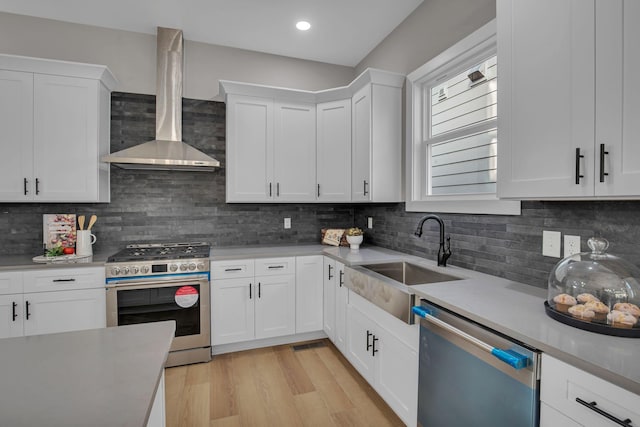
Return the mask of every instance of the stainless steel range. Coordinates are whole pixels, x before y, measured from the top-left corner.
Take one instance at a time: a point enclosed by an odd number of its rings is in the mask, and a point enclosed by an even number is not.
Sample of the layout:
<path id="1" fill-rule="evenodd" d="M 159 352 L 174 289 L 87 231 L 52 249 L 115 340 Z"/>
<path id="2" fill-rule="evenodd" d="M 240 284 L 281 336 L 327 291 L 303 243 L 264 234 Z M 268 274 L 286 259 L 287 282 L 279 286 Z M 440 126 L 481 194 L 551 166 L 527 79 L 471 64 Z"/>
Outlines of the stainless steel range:
<path id="1" fill-rule="evenodd" d="M 207 361 L 211 360 L 210 323 L 210 264 L 209 259 L 210 245 L 202 242 L 188 243 L 140 244 L 129 245 L 123 250 L 108 258 L 106 265 L 107 305 L 107 326 L 114 326 L 172 320 L 176 321 L 176 331 L 167 362 L 166 367 Z"/>

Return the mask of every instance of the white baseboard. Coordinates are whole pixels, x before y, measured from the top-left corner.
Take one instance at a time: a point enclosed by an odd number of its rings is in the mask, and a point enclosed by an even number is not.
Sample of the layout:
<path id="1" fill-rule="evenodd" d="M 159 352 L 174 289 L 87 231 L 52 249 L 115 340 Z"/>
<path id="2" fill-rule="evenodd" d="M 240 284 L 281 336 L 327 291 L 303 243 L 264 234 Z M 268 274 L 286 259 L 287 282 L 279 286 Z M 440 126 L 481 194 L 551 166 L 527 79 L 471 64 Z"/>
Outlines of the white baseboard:
<path id="1" fill-rule="evenodd" d="M 327 338 L 328 337 L 324 331 L 314 331 L 305 333 L 262 339 L 212 346 L 212 355 L 216 355 L 240 351 L 273 346 L 277 345 L 281 345 L 317 339 Z"/>

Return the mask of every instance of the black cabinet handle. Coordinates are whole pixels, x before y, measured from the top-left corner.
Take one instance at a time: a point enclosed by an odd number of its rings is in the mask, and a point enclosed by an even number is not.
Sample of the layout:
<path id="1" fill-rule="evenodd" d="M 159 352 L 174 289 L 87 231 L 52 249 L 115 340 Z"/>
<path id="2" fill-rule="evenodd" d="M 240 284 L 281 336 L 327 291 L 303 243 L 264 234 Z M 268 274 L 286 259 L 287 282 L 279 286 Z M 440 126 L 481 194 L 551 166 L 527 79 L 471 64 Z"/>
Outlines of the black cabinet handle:
<path id="1" fill-rule="evenodd" d="M 365 197 L 368 193 L 368 183 L 365 179 L 363 182 L 363 195 L 365 195 Z"/>
<path id="2" fill-rule="evenodd" d="M 320 197 L 320 184 L 317 184 L 317 197 Z"/>
<path id="3" fill-rule="evenodd" d="M 261 298 L 261 284 L 259 281 L 258 286 L 258 298 Z"/>
<path id="4" fill-rule="evenodd" d="M 279 185 L 279 181 L 276 185 L 276 197 L 280 197 Z"/>
<path id="5" fill-rule="evenodd" d="M 328 280 L 331 280 L 334 276 L 332 274 L 332 270 L 333 266 L 332 265 L 328 265 Z"/>
<path id="6" fill-rule="evenodd" d="M 252 285 L 253 284 L 249 283 L 249 298 L 252 299 Z"/>
<path id="7" fill-rule="evenodd" d="M 70 278 L 66 279 L 54 279 L 53 282 L 74 282 L 77 280 L 74 278 Z"/>
<path id="8" fill-rule="evenodd" d="M 340 270 L 339 273 L 340 273 L 339 278 L 339 287 L 342 287 L 344 283 L 344 271 Z"/>
<path id="9" fill-rule="evenodd" d="M 373 335 L 368 329 L 366 332 L 367 333 L 366 346 L 366 351 L 370 351 L 369 350 L 372 346 L 372 344 L 370 344 L 370 337 L 374 336 Z"/>
<path id="10" fill-rule="evenodd" d="M 35 191 L 36 195 L 38 195 L 40 191 L 39 188 L 39 180 L 40 179 L 36 178 L 35 183 Z"/>
<path id="11" fill-rule="evenodd" d="M 225 269 L 225 273 L 226 272 L 241 271 L 243 269 L 241 268 L 229 268 Z"/>
<path id="12" fill-rule="evenodd" d="M 375 355 L 378 351 L 378 349 L 376 349 L 376 343 L 379 339 L 374 335 L 373 337 L 372 350 L 372 356 L 376 356 Z"/>
<path id="13" fill-rule="evenodd" d="M 274 266 L 269 266 L 268 269 L 280 269 L 284 268 L 284 265 L 278 265 Z"/>
<path id="14" fill-rule="evenodd" d="M 605 172 L 604 167 L 605 159 L 605 155 L 607 155 L 610 153 L 607 151 L 605 151 L 605 144 L 600 144 L 600 182 L 605 182 L 605 176 L 608 176 L 609 174 Z"/>
<path id="15" fill-rule="evenodd" d="M 269 197 L 272 197 L 272 183 L 269 183 Z"/>
<path id="16" fill-rule="evenodd" d="M 26 301 L 26 317 L 27 321 L 29 319 L 31 314 L 29 309 L 30 307 L 30 302 L 28 301 Z"/>
<path id="17" fill-rule="evenodd" d="M 24 178 L 23 182 L 24 188 L 24 195 L 27 195 L 28 194 L 28 190 L 27 185 L 28 187 L 28 182 L 27 178 Z"/>
<path id="18" fill-rule="evenodd" d="M 576 402 L 588 408 L 610 420 L 615 423 L 622 426 L 628 427 L 632 427 L 632 421 L 628 418 L 624 420 L 620 420 L 620 419 L 597 407 L 597 402 L 593 401 L 589 403 L 584 400 L 580 398 L 575 398 Z"/>
<path id="19" fill-rule="evenodd" d="M 580 184 L 580 179 L 585 177 L 580 172 L 580 159 L 585 158 L 583 157 L 585 156 L 580 154 L 580 148 L 576 148 L 575 167 L 575 184 L 578 185 Z"/>
<path id="20" fill-rule="evenodd" d="M 13 302 L 12 305 L 12 321 L 16 321 L 18 315 L 17 314 L 16 309 L 18 304 L 15 302 Z"/>

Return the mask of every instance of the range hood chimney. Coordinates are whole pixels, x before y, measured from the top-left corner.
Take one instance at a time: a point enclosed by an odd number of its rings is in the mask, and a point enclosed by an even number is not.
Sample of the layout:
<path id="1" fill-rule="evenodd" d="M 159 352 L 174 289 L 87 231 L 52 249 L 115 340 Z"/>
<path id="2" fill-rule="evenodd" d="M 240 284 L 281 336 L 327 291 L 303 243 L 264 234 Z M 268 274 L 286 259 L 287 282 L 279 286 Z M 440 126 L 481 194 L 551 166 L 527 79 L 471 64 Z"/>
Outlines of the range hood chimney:
<path id="1" fill-rule="evenodd" d="M 181 30 L 158 27 L 157 32 L 156 130 L 156 139 L 151 141 L 104 156 L 101 160 L 125 169 L 177 170 L 184 171 L 211 171 L 220 166 L 219 161 L 190 146 L 182 141 L 182 102 L 183 80 L 183 35 Z"/>

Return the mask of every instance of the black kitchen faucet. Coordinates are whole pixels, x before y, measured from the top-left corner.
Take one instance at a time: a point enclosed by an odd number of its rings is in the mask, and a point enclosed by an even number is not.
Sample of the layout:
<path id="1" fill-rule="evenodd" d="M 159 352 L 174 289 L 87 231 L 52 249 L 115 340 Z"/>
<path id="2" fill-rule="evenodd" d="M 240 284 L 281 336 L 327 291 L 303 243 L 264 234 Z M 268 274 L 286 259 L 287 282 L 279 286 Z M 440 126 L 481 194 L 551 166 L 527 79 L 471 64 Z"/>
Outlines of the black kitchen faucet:
<path id="1" fill-rule="evenodd" d="M 445 225 L 442 219 L 438 216 L 433 214 L 429 214 L 424 217 L 419 221 L 415 234 L 418 238 L 422 236 L 422 229 L 424 224 L 427 220 L 432 219 L 437 221 L 439 225 L 440 236 L 439 247 L 437 258 L 437 266 L 446 266 L 447 259 L 451 256 L 450 243 L 450 236 L 448 236 L 446 240 L 448 242 L 445 249 Z"/>

